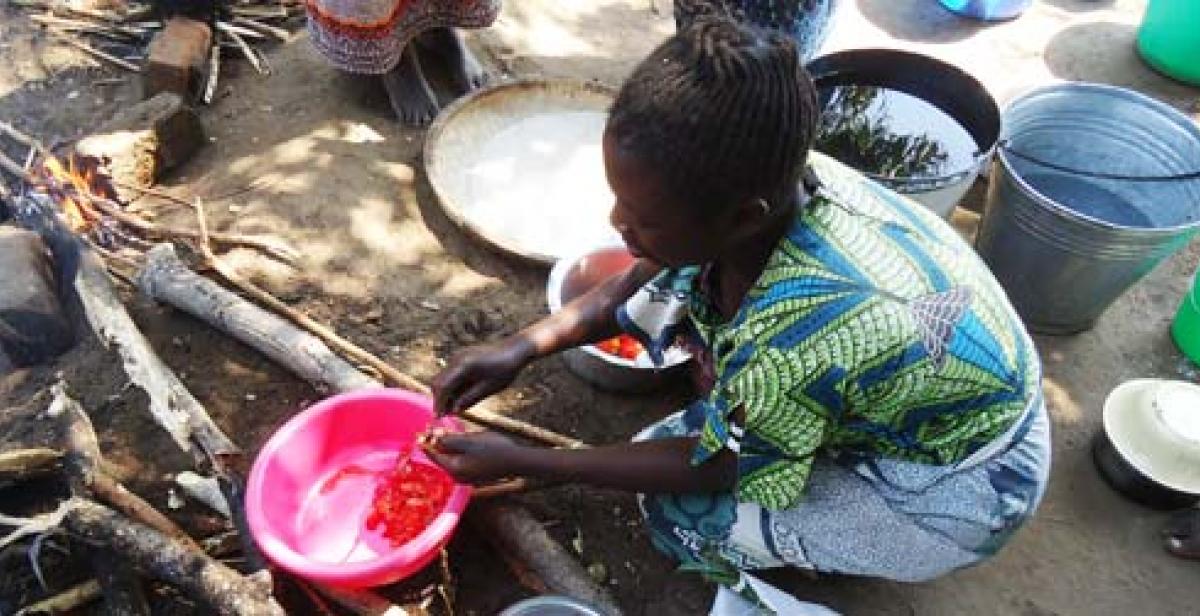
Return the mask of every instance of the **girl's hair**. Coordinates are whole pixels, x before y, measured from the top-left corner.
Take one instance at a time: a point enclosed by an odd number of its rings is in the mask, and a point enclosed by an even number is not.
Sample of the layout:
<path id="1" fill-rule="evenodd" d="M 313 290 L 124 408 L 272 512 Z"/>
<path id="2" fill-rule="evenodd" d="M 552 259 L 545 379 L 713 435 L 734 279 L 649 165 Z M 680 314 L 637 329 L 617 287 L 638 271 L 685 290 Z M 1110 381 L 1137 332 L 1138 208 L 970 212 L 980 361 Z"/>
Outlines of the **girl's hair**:
<path id="1" fill-rule="evenodd" d="M 683 28 L 656 49 L 635 70 L 622 87 L 611 110 L 606 131 L 616 144 L 656 170 L 673 195 L 706 209 L 727 207 L 752 198 L 764 198 L 774 203 L 795 193 L 814 136 L 819 112 L 814 85 L 802 65 L 799 52 L 789 37 L 737 23 L 720 15 L 706 15 Z"/>

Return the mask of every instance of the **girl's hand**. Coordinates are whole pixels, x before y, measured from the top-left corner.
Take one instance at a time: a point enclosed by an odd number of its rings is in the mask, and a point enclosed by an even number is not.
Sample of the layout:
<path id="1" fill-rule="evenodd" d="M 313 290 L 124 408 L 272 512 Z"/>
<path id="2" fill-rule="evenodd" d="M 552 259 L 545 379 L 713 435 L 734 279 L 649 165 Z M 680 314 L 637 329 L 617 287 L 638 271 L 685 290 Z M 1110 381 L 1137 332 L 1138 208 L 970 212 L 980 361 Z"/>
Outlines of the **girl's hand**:
<path id="1" fill-rule="evenodd" d="M 511 337 L 501 341 L 471 347 L 452 358 L 447 367 L 435 377 L 432 386 L 435 399 L 435 411 L 440 415 L 459 412 L 474 405 L 485 398 L 506 388 L 533 358 L 534 353 L 527 341 L 519 337 Z"/>
<path id="2" fill-rule="evenodd" d="M 477 485 L 491 482 L 518 474 L 517 458 L 525 448 L 502 436 L 491 432 L 483 432 L 467 434 L 450 434 L 435 432 L 425 448 L 428 457 L 452 475 L 456 481 Z"/>

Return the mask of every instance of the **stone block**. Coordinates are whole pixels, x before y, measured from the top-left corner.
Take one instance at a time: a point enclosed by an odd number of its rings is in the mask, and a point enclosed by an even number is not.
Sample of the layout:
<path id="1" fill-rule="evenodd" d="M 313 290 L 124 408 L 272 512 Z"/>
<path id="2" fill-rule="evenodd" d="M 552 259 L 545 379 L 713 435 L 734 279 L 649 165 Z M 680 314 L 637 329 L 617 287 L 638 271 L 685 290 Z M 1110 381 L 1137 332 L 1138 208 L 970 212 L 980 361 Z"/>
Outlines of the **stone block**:
<path id="1" fill-rule="evenodd" d="M 44 363 L 69 349 L 74 344 L 74 332 L 56 293 L 55 275 L 46 248 L 37 234 L 14 227 L 0 226 L 0 358 L 0 365 L 10 369 Z"/>

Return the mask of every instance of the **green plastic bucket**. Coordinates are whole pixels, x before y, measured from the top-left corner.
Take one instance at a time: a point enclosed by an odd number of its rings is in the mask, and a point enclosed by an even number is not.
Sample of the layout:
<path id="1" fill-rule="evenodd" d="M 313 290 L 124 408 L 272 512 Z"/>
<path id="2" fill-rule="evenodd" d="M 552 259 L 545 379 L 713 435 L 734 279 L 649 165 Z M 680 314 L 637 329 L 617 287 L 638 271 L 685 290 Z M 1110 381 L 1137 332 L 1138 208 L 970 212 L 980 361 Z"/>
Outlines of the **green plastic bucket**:
<path id="1" fill-rule="evenodd" d="M 1150 0 L 1138 36 L 1138 49 L 1142 57 L 1150 66 L 1166 75 L 1184 82 L 1200 85 L 1200 0 Z"/>
<path id="2" fill-rule="evenodd" d="M 1200 271 L 1198 271 L 1192 286 L 1185 295 L 1174 320 L 1172 327 L 1172 336 L 1180 350 L 1195 363 L 1200 364 L 1200 296 Z"/>

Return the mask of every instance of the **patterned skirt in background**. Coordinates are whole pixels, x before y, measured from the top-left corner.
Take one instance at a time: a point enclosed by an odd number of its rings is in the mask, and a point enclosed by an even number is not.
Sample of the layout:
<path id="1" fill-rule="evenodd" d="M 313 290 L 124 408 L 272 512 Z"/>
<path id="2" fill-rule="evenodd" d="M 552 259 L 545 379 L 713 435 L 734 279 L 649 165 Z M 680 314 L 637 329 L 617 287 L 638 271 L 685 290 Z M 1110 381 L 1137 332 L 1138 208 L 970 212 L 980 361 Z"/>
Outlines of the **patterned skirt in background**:
<path id="1" fill-rule="evenodd" d="M 490 26 L 498 15 L 501 5 L 500 0 L 306 0 L 308 24 L 313 44 L 335 67 L 348 72 L 368 74 L 384 74 L 397 65 L 405 47 L 412 38 L 429 29 L 446 27 L 459 28 L 480 28 Z"/>
<path id="2" fill-rule="evenodd" d="M 906 582 L 925 581 L 976 563 L 997 552 L 1035 510 L 1044 493 L 1050 466 L 1049 420 L 1040 395 L 1012 429 L 972 457 L 956 465 L 944 467 L 888 459 L 817 459 L 802 501 L 795 508 L 774 512 L 752 503 L 736 503 L 732 494 L 643 495 L 639 499 L 655 547 L 694 570 L 719 575 L 788 565 L 822 572 L 877 577 Z M 694 406 L 648 427 L 635 440 L 697 435 L 704 423 L 704 415 Z"/>

